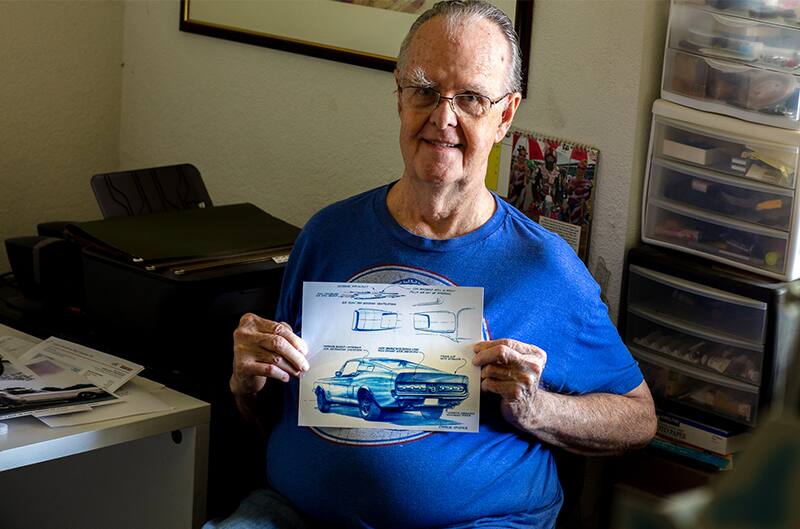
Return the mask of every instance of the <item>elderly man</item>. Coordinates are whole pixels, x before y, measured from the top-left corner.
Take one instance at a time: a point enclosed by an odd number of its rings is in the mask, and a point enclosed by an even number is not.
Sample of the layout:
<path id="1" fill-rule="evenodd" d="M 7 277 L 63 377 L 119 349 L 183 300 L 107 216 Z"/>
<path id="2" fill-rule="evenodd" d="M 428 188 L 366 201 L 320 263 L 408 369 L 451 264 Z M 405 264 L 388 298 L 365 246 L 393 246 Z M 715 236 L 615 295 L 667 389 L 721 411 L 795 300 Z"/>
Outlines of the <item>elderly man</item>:
<path id="1" fill-rule="evenodd" d="M 327 207 L 308 221 L 290 257 L 275 322 L 246 314 L 235 333 L 234 373 L 229 384 L 242 412 L 252 411 L 256 395 L 268 385 L 282 400 L 268 404 L 281 410 L 270 431 L 266 457 L 269 488 L 250 496 L 225 527 L 343 527 L 552 528 L 563 500 L 550 445 L 585 454 L 613 453 L 648 442 L 655 431 L 652 399 L 638 368 L 610 322 L 595 283 L 568 245 L 487 191 L 483 183 L 490 149 L 503 138 L 520 103 L 520 57 L 514 29 L 504 13 L 483 2 L 455 1 L 438 4 L 416 21 L 402 45 L 395 75 L 404 171 L 398 181 Z M 344 281 L 476 286 L 484 287 L 484 331 L 486 340 L 475 344 L 473 362 L 481 368 L 480 433 L 442 433 L 372 429 L 305 428 L 297 426 L 298 376 L 308 368 L 306 343 L 299 336 L 303 281 Z"/>

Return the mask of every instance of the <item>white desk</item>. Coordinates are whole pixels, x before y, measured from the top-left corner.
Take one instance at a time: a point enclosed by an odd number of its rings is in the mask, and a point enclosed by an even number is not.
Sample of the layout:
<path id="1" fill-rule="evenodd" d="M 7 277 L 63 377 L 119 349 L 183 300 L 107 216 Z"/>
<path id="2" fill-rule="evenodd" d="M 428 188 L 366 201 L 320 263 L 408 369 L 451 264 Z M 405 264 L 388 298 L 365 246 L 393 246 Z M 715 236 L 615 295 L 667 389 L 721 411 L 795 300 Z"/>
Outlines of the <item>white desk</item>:
<path id="1" fill-rule="evenodd" d="M 170 411 L 128 417 L 73 427 L 49 428 L 33 416 L 4 420 L 9 427 L 8 435 L 0 437 L 0 528 L 5 529 L 93 529 L 180 529 L 201 526 L 205 518 L 208 442 L 209 404 L 169 389 L 164 389 L 155 394 L 175 409 Z M 0 326 L 3 333 L 11 333 L 6 326 Z"/>

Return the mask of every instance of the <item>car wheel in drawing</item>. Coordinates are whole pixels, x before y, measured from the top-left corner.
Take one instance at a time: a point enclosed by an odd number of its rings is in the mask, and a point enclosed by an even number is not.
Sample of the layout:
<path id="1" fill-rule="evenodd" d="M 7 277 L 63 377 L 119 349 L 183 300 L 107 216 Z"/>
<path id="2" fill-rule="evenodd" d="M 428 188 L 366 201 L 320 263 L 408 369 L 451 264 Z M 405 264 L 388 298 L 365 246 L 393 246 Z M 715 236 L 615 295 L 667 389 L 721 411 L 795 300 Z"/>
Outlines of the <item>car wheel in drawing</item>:
<path id="1" fill-rule="evenodd" d="M 316 391 L 317 408 L 320 412 L 325 413 L 329 412 L 331 406 L 330 401 L 326 398 L 324 389 L 318 387 Z"/>
<path id="2" fill-rule="evenodd" d="M 427 419 L 438 419 L 443 415 L 444 408 L 426 408 L 421 410 L 422 415 Z"/>
<path id="3" fill-rule="evenodd" d="M 381 418 L 382 414 L 382 410 L 373 397 L 368 391 L 361 391 L 358 397 L 359 411 L 362 418 L 366 420 L 377 420 Z"/>

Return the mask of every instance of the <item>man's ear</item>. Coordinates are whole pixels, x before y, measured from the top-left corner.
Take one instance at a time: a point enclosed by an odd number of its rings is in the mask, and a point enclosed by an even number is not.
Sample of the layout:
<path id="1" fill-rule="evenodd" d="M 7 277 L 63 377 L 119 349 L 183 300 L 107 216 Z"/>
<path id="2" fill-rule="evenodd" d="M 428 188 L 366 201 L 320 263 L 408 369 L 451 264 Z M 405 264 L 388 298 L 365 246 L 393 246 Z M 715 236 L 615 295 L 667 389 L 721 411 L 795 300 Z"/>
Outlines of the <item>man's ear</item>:
<path id="1" fill-rule="evenodd" d="M 522 98 L 521 93 L 515 92 L 509 96 L 509 100 L 505 107 L 501 116 L 501 120 L 498 126 L 496 133 L 495 143 L 498 143 L 502 141 L 511 125 L 514 116 L 518 108 Z"/>

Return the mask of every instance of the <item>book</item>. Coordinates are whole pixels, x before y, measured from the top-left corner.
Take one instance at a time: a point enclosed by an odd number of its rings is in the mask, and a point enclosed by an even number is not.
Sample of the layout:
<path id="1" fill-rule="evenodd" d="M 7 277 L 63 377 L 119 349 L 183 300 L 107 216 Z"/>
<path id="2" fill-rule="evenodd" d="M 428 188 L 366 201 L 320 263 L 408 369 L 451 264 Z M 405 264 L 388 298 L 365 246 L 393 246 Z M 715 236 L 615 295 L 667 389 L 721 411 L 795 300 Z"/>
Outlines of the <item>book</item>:
<path id="1" fill-rule="evenodd" d="M 663 437 L 690 445 L 721 455 L 726 455 L 741 451 L 749 440 L 750 432 L 746 429 L 726 429 L 713 426 L 677 415 L 659 410 L 657 411 L 658 419 L 658 434 Z"/>
<path id="2" fill-rule="evenodd" d="M 734 454 L 721 455 L 670 439 L 664 438 L 657 434 L 650 442 L 650 446 L 679 456 L 687 458 L 711 467 L 717 470 L 729 470 L 733 468 L 734 460 Z"/>

